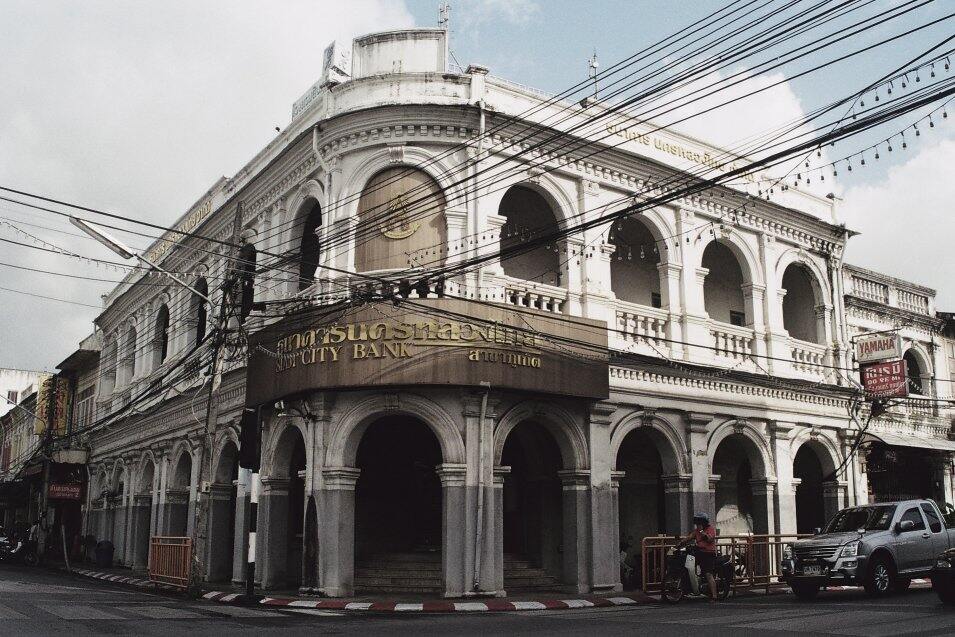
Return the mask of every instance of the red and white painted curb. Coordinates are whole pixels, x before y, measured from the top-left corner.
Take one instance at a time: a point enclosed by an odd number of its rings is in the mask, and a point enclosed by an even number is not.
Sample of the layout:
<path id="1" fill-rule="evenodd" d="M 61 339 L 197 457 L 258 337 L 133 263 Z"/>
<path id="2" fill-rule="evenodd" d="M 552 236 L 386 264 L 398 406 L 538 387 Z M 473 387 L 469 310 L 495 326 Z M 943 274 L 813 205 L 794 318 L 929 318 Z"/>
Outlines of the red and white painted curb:
<path id="1" fill-rule="evenodd" d="M 335 599 L 307 599 L 264 597 L 258 604 L 274 607 L 301 608 L 351 611 L 406 612 L 424 612 L 428 613 L 449 612 L 501 612 L 623 606 L 657 602 L 653 598 L 644 595 L 607 597 L 541 600 L 522 600 L 510 601 L 502 599 L 491 599 L 480 601 L 427 601 L 414 603 L 385 601 L 375 602 L 366 602 Z M 212 591 L 203 595 L 204 599 L 225 603 L 234 602 L 240 598 L 241 594 Z"/>
<path id="2" fill-rule="evenodd" d="M 144 579 L 88 570 L 80 569 L 72 569 L 72 573 L 99 580 L 144 587 L 152 587 L 154 583 Z"/>

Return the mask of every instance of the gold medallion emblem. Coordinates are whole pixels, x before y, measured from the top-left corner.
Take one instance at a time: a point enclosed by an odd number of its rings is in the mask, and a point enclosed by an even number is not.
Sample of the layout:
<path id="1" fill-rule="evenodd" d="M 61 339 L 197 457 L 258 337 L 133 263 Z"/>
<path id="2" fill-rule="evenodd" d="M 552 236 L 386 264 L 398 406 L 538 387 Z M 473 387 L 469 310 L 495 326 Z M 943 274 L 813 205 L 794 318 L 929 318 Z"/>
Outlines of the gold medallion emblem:
<path id="1" fill-rule="evenodd" d="M 410 221 L 410 215 L 404 193 L 393 198 L 389 207 L 389 217 L 381 226 L 382 233 L 386 238 L 398 240 L 410 237 L 419 229 L 421 223 L 417 221 Z"/>

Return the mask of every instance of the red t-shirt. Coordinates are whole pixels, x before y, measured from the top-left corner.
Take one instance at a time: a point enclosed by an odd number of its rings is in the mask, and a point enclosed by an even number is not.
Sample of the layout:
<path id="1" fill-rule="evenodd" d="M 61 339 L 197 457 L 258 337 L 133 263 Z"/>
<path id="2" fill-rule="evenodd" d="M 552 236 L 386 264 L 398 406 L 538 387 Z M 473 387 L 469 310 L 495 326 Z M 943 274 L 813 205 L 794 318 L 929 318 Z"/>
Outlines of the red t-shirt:
<path id="1" fill-rule="evenodd" d="M 711 525 L 707 525 L 703 530 L 694 529 L 694 538 L 698 549 L 702 551 L 716 553 L 716 535 L 715 528 Z M 708 541 L 704 535 L 712 539 Z"/>

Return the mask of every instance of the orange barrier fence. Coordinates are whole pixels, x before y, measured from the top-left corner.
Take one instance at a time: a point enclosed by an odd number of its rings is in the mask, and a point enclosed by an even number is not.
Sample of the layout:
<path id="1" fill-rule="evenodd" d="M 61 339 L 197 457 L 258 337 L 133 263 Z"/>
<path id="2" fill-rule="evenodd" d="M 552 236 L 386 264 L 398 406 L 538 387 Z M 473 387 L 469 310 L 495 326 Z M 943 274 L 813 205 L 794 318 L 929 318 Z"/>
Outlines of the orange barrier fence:
<path id="1" fill-rule="evenodd" d="M 154 537 L 150 539 L 149 567 L 148 571 L 150 581 L 184 588 L 188 588 L 191 575 L 192 551 L 192 542 L 190 537 Z"/>
<path id="2" fill-rule="evenodd" d="M 779 583 L 783 549 L 787 544 L 810 535 L 784 534 L 764 534 L 762 535 L 744 535 L 722 536 L 717 538 L 717 549 L 719 553 L 732 556 L 734 568 L 734 589 L 769 587 Z M 682 538 L 671 536 L 644 537 L 641 548 L 643 590 L 647 592 L 656 592 L 661 591 L 666 568 L 666 559 L 669 549 L 678 544 Z"/>

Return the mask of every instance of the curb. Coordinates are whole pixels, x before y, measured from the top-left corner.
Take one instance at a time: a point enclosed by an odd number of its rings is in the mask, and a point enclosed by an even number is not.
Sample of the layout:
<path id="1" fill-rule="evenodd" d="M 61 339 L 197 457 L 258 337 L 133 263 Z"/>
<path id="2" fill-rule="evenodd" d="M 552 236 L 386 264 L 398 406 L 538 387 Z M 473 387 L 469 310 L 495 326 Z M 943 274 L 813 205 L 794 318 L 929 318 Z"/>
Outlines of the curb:
<path id="1" fill-rule="evenodd" d="M 608 597 L 509 601 L 502 599 L 491 599 L 483 601 L 426 601 L 413 603 L 384 601 L 378 602 L 363 602 L 329 599 L 312 599 L 263 597 L 257 604 L 274 607 L 302 608 L 353 611 L 388 612 L 414 612 L 435 613 L 458 612 L 507 612 L 533 610 L 551 610 L 581 608 L 627 606 L 640 604 L 657 603 L 657 600 L 647 595 Z M 237 603 L 242 601 L 243 594 L 213 591 L 201 595 L 202 599 L 223 603 Z"/>
<path id="2" fill-rule="evenodd" d="M 163 584 L 140 578 L 132 577 L 82 569 L 78 569 L 74 568 L 68 571 L 64 567 L 61 570 L 68 573 L 102 581 L 133 586 L 144 589 L 182 594 L 184 591 L 180 588 Z"/>

